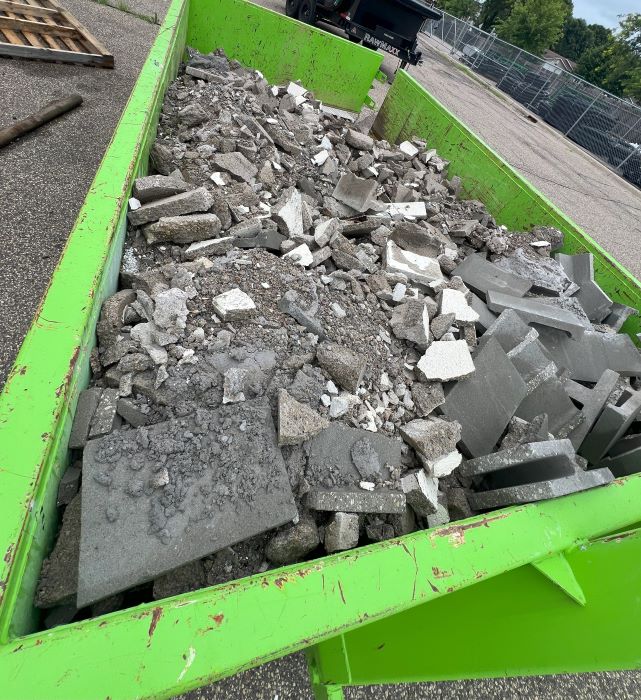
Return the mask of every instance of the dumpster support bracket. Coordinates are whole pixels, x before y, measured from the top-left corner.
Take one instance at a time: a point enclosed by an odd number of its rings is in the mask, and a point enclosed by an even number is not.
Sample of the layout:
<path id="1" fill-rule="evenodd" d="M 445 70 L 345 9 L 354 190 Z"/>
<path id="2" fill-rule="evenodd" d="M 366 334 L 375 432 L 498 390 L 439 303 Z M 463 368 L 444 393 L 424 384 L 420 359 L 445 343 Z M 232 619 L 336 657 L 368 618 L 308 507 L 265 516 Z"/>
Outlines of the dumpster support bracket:
<path id="1" fill-rule="evenodd" d="M 562 552 L 539 561 L 532 564 L 536 569 L 553 583 L 563 590 L 568 596 L 581 606 L 585 606 L 586 602 L 586 597 L 569 563 Z"/>

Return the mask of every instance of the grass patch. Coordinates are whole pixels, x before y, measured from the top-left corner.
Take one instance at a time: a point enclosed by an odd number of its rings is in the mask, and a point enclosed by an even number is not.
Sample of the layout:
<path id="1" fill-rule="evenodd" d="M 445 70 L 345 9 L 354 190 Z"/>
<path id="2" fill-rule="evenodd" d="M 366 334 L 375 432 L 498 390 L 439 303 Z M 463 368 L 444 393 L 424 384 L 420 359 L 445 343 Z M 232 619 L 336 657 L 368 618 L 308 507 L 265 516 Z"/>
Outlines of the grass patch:
<path id="1" fill-rule="evenodd" d="M 150 24 L 160 25 L 160 21 L 157 13 L 150 15 L 138 12 L 133 9 L 123 0 L 118 0 L 118 2 L 112 2 L 109 0 L 92 0 L 93 2 L 124 12 Z"/>

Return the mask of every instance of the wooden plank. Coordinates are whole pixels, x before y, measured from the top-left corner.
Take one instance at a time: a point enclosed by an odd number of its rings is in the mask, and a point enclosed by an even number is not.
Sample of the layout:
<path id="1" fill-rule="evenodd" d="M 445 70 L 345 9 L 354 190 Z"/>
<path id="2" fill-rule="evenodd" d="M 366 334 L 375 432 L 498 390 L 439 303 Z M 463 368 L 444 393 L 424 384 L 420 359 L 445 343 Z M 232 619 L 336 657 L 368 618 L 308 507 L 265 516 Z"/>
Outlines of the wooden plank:
<path id="1" fill-rule="evenodd" d="M 105 56 L 100 54 L 80 53 L 58 49 L 41 48 L 30 46 L 25 46 L 22 42 L 19 46 L 9 43 L 0 42 L 0 55 L 24 58 L 58 61 L 103 67 L 109 68 L 113 67 L 113 56 L 109 55 Z"/>
<path id="2" fill-rule="evenodd" d="M 29 5 L 22 3 L 9 0 L 0 0 L 0 10 L 7 12 L 19 14 L 28 15 L 35 17 L 54 16 L 59 13 L 56 9 L 42 7 L 42 6 Z"/>
<path id="3" fill-rule="evenodd" d="M 32 46 L 39 47 L 44 47 L 41 37 L 34 33 L 25 31 L 23 34 L 26 39 Z M 8 17 L 12 18 L 16 18 L 16 14 L 7 10 L 5 10 Z M 51 45 L 52 39 L 46 37 L 45 41 Z M 26 19 L 33 19 L 33 17 L 27 16 Z M 10 3 L 13 4 L 19 4 L 17 3 Z M 55 44 L 53 48 L 56 48 Z"/>
<path id="4" fill-rule="evenodd" d="M 74 36 L 77 31 L 74 27 L 54 24 L 53 25 L 43 22 L 19 19 L 2 16 L 0 16 L 0 28 L 6 28 L 21 31 L 36 32 L 44 35 L 49 34 L 60 36 Z"/>
<path id="5" fill-rule="evenodd" d="M 75 50 L 74 45 L 68 45 L 68 42 L 61 38 L 55 38 L 49 34 L 38 37 L 34 34 L 32 34 L 28 37 L 33 45 L 45 47 L 46 45 L 55 50 L 62 48 L 64 50 L 70 49 L 71 50 Z M 44 17 L 44 22 L 48 24 L 55 24 L 55 21 L 49 17 Z M 30 6 L 34 6 L 37 4 L 36 0 L 24 0 Z M 40 41 L 40 38 L 44 40 L 45 44 Z M 32 38 L 36 38 L 36 43 Z M 27 17 L 27 19 L 31 19 L 31 17 Z"/>
<path id="6" fill-rule="evenodd" d="M 2 30 L 8 41 L 12 44 L 17 45 L 24 45 L 24 40 L 17 33 L 10 29 L 6 28 Z M 8 13 L 10 17 L 15 16 Z"/>
<path id="7" fill-rule="evenodd" d="M 81 35 L 84 42 L 93 49 L 96 54 L 100 54 L 111 57 L 111 67 L 113 67 L 113 57 L 105 46 L 83 25 L 54 0 L 43 0 L 47 6 L 53 9 L 57 9 L 61 17 L 65 19 L 69 25 L 74 26 Z"/>

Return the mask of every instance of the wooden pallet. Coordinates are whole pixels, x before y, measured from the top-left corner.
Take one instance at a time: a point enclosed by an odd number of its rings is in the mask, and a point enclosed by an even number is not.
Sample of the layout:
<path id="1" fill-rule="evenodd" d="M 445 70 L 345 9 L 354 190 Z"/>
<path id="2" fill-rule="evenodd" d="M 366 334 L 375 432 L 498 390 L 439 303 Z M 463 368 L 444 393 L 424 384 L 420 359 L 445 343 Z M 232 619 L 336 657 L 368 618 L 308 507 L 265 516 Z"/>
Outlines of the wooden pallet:
<path id="1" fill-rule="evenodd" d="M 80 23 L 54 0 L 0 0 L 0 56 L 16 57 L 75 63 L 108 68 L 114 68 L 113 55 Z"/>

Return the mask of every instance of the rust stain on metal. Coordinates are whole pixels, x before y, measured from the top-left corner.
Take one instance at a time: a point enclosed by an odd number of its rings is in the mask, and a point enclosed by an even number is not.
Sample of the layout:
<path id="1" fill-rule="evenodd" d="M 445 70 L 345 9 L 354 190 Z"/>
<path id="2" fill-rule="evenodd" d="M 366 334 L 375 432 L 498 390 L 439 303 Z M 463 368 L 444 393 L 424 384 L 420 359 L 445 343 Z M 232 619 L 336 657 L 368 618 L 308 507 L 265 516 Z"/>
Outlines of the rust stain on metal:
<path id="1" fill-rule="evenodd" d="M 148 632 L 149 640 L 147 646 L 149 647 L 151 643 L 153 635 L 156 629 L 158 623 L 163 613 L 163 609 L 160 607 L 155 607 L 152 611 L 152 619 L 149 628 Z"/>
<path id="2" fill-rule="evenodd" d="M 596 542 L 617 542 L 624 539 L 638 535 L 638 530 L 626 531 L 628 532 L 619 533 L 605 537 L 604 537 Z"/>
<path id="3" fill-rule="evenodd" d="M 217 626 L 221 625 L 224 619 L 224 614 L 220 613 L 218 614 L 208 616 L 215 622 Z"/>
<path id="4" fill-rule="evenodd" d="M 438 588 L 428 579 L 427 578 L 428 583 L 430 586 L 433 592 L 438 593 L 440 592 Z"/>
<path id="5" fill-rule="evenodd" d="M 3 558 L 3 560 L 6 564 L 10 564 L 12 557 L 14 547 L 14 543 L 11 543 L 8 548 Z"/>
<path id="6" fill-rule="evenodd" d="M 438 579 L 446 578 L 452 576 L 452 572 L 440 569 L 438 567 L 434 566 L 432 568 L 433 575 Z"/>
<path id="7" fill-rule="evenodd" d="M 432 540 L 437 537 L 448 537 L 452 545 L 456 547 L 465 544 L 465 531 L 482 527 L 489 527 L 492 522 L 504 519 L 509 517 L 510 513 L 503 513 L 494 516 L 481 518 L 472 522 L 439 529 L 433 532 L 430 536 Z"/>
<path id="8" fill-rule="evenodd" d="M 45 442 L 48 440 L 51 434 L 48 432 L 46 432 L 41 435 L 41 438 L 44 443 Z"/>
<path id="9" fill-rule="evenodd" d="M 287 581 L 287 579 L 283 577 L 280 577 L 276 579 L 275 578 L 274 585 L 280 589 L 282 589 L 284 585 Z"/>
<path id="10" fill-rule="evenodd" d="M 69 363 L 69 367 L 65 375 L 64 379 L 62 383 L 56 390 L 56 396 L 60 397 L 63 392 L 69 385 L 71 381 L 75 367 L 76 362 L 78 358 L 80 351 L 80 346 L 77 346 L 74 350 L 71 358 Z"/>
<path id="11" fill-rule="evenodd" d="M 339 579 L 338 584 L 339 591 L 343 604 L 346 604 L 346 602 L 342 587 L 340 580 Z"/>

